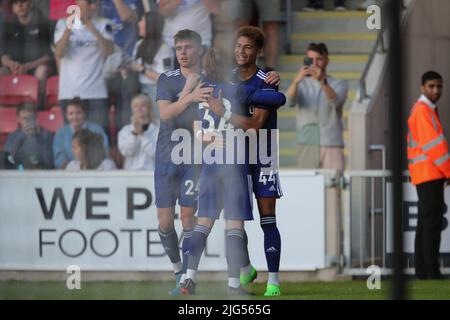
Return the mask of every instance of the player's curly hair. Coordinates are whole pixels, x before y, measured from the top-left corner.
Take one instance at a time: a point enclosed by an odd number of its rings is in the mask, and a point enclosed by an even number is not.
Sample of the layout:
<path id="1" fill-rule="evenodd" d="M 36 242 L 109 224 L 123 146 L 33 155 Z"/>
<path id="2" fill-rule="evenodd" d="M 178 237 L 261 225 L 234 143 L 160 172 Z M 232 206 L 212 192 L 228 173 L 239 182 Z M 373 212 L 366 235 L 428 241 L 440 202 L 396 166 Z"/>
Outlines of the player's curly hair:
<path id="1" fill-rule="evenodd" d="M 236 34 L 236 39 L 237 39 L 241 37 L 246 37 L 253 40 L 255 44 L 258 49 L 262 49 L 264 47 L 265 43 L 265 35 L 263 31 L 260 28 L 252 26 L 245 26 L 238 29 L 238 30 Z"/>

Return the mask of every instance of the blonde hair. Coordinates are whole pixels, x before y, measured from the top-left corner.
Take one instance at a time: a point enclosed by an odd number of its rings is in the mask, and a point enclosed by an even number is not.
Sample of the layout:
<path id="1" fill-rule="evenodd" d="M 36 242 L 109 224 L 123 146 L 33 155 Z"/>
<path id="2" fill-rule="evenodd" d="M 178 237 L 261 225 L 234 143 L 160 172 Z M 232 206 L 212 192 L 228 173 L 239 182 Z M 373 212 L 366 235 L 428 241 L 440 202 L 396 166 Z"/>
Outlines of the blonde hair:
<path id="1" fill-rule="evenodd" d="M 141 102 L 142 103 L 146 106 L 147 106 L 149 111 L 150 117 L 151 122 L 155 122 L 155 121 L 152 110 L 153 103 L 151 98 L 148 96 L 144 94 L 139 94 L 135 96 L 134 96 L 131 102 L 131 109 L 137 103 Z"/>

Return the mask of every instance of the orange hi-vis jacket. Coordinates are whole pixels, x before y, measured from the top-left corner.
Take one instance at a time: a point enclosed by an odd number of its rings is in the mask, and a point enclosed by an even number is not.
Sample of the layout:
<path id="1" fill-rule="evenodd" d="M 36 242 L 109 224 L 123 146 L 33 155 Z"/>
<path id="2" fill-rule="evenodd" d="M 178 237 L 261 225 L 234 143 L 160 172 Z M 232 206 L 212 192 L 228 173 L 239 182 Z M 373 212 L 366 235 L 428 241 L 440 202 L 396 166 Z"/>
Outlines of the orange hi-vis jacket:
<path id="1" fill-rule="evenodd" d="M 450 178 L 450 157 L 448 144 L 436 111 L 436 106 L 426 97 L 422 95 L 412 108 L 410 116 L 408 119 L 407 149 L 408 163 L 409 170 L 412 182 L 415 185 L 435 180 Z"/>

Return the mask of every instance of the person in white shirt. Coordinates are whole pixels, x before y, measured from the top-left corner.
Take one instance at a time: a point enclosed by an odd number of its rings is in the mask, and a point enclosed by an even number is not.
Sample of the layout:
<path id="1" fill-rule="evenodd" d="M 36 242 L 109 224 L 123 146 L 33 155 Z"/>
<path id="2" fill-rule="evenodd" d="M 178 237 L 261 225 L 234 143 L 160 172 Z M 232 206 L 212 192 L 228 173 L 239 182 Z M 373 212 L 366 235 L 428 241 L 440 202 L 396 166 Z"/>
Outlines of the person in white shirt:
<path id="1" fill-rule="evenodd" d="M 124 170 L 154 170 L 155 164 L 156 145 L 159 127 L 152 119 L 152 100 L 147 96 L 142 94 L 137 96 L 133 99 L 131 104 L 132 112 L 131 123 L 120 130 L 118 136 L 118 143 L 119 151 L 125 157 L 124 166 Z"/>
<path id="2" fill-rule="evenodd" d="M 69 162 L 66 168 L 67 171 L 94 170 L 104 171 L 117 169 L 116 164 L 110 159 L 108 159 L 103 146 L 103 138 L 100 134 L 94 133 L 86 129 L 81 129 L 74 133 L 72 141 L 72 151 L 75 159 Z"/>
<path id="3" fill-rule="evenodd" d="M 156 105 L 156 84 L 160 74 L 173 69 L 173 51 L 170 46 L 163 42 L 162 37 L 162 30 L 164 23 L 163 17 L 157 12 L 152 11 L 144 14 L 139 22 L 139 35 L 141 39 L 136 44 L 133 55 L 135 61 L 132 65 L 132 70 L 140 73 L 139 79 L 141 86 L 141 92 L 151 97 L 153 105 L 152 111 L 155 118 L 159 119 L 159 111 Z"/>
<path id="4" fill-rule="evenodd" d="M 212 41 L 212 23 L 210 14 L 217 15 L 220 9 L 220 2 L 217 0 L 158 0 L 159 11 L 165 18 L 165 22 L 163 32 L 163 38 L 166 43 L 172 47 L 174 44 L 173 37 L 179 30 L 188 29 L 195 31 L 200 34 L 202 41 L 202 45 L 208 48 L 211 47 Z"/>
<path id="5" fill-rule="evenodd" d="M 113 38 L 111 25 L 107 19 L 95 16 L 98 5 L 98 0 L 77 0 L 76 4 L 80 7 L 80 19 L 74 19 L 70 17 L 66 19 L 60 19 L 57 24 L 54 37 L 55 47 L 55 57 L 60 63 L 59 99 L 64 114 L 68 102 L 75 97 L 80 97 L 88 107 L 87 119 L 100 125 L 108 133 L 108 93 L 102 71 L 105 58 L 113 52 Z"/>

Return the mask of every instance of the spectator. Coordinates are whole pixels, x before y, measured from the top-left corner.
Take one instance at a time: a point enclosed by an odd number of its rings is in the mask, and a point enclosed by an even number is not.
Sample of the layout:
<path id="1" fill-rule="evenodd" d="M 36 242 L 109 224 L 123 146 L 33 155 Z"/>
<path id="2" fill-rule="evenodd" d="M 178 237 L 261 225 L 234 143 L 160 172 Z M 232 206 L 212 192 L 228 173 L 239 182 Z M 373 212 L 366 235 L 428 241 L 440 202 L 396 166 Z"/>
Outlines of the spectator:
<path id="1" fill-rule="evenodd" d="M 69 123 L 57 131 L 53 143 L 53 152 L 55 163 L 55 167 L 58 169 L 65 169 L 67 165 L 70 161 L 74 160 L 74 156 L 72 150 L 72 140 L 74 133 L 82 129 L 86 129 L 103 137 L 104 150 L 108 154 L 108 139 L 103 129 L 98 125 L 92 122 L 86 121 L 86 107 L 80 98 L 74 98 L 68 105 L 66 109 L 66 117 Z"/>
<path id="2" fill-rule="evenodd" d="M 17 75 L 22 74 L 34 75 L 40 81 L 41 93 L 45 90 L 46 80 L 53 70 L 52 66 L 51 37 L 50 23 L 37 8 L 32 8 L 32 4 L 31 0 L 13 0 L 12 4 L 13 18 L 11 22 L 6 23 L 1 42 L 3 47 L 2 51 L 1 62 L 3 68 L 0 69 L 0 75 L 11 74 Z"/>
<path id="3" fill-rule="evenodd" d="M 262 27 L 266 37 L 266 43 L 264 49 L 264 56 L 266 71 L 270 71 L 274 69 L 278 53 L 278 22 L 282 20 L 280 12 L 280 0 L 232 0 L 234 5 L 235 23 L 237 28 L 250 25 L 250 23 L 254 6 L 258 11 L 259 19 L 262 23 Z"/>
<path id="4" fill-rule="evenodd" d="M 114 43 L 119 46 L 122 50 L 130 56 L 132 55 L 133 49 L 138 39 L 137 28 L 136 24 L 139 16 L 143 14 L 142 1 L 140 0 L 103 0 L 101 3 L 100 15 L 110 21 L 112 26 L 112 31 L 114 38 Z"/>
<path id="5" fill-rule="evenodd" d="M 101 2 L 100 15 L 110 21 L 114 38 L 114 42 L 116 46 L 116 50 L 122 50 L 127 57 L 131 57 L 137 40 L 137 23 L 138 17 L 143 13 L 142 0 L 105 0 Z M 138 74 L 132 73 L 128 73 L 124 72 L 118 72 L 107 80 L 107 86 L 110 100 L 109 105 L 115 105 L 115 128 L 120 129 L 128 122 L 130 116 L 130 105 L 132 97 L 140 92 L 139 78 Z"/>
<path id="6" fill-rule="evenodd" d="M 131 105 L 132 111 L 131 123 L 120 130 L 118 138 L 118 146 L 121 153 L 125 158 L 124 169 L 129 170 L 154 170 L 155 164 L 156 144 L 159 128 L 153 121 L 152 116 L 152 101 L 147 95 L 138 95 L 133 100 Z"/>
<path id="7" fill-rule="evenodd" d="M 66 168 L 67 171 L 96 170 L 104 171 L 117 169 L 117 168 L 113 160 L 107 158 L 103 145 L 103 139 L 101 135 L 90 131 L 86 129 L 80 129 L 73 135 L 72 144 L 72 149 L 75 159 L 70 162 L 69 163 Z"/>
<path id="8" fill-rule="evenodd" d="M 343 107 L 347 97 L 348 87 L 347 81 L 337 79 L 328 75 L 326 69 L 329 62 L 328 50 L 325 44 L 321 43 L 317 44 L 311 43 L 307 50 L 306 65 L 300 68 L 286 94 L 292 107 L 297 103 L 299 107 L 297 119 L 297 140 L 299 145 L 298 166 L 302 168 L 318 168 L 335 169 L 339 172 L 344 171 L 343 138 L 343 130 L 342 117 Z"/>
<path id="9" fill-rule="evenodd" d="M 66 113 L 67 106 L 70 100 L 76 97 L 81 97 L 87 105 L 87 119 L 100 125 L 108 133 L 108 96 L 106 86 L 102 72 L 102 68 L 105 58 L 113 52 L 113 48 L 111 27 L 107 19 L 94 16 L 98 7 L 98 1 L 94 0 L 77 0 L 76 3 L 80 7 L 81 23 L 80 28 L 73 28 L 76 26 L 68 26 L 65 19 L 59 20 L 56 27 L 54 40 L 56 44 L 55 53 L 56 58 L 60 60 L 59 100 L 64 113 Z"/>
<path id="10" fill-rule="evenodd" d="M 52 169 L 53 165 L 52 148 L 53 134 L 45 129 L 38 126 L 35 107 L 30 103 L 25 103 L 17 106 L 17 120 L 19 124 L 19 128 L 8 136 L 5 146 L 5 150 L 9 165 L 17 168 L 32 169 Z"/>
<path id="11" fill-rule="evenodd" d="M 156 119 L 159 119 L 159 111 L 156 105 L 156 84 L 160 74 L 173 69 L 173 51 L 167 44 L 162 41 L 162 29 L 164 21 L 161 15 L 154 11 L 144 14 L 139 22 L 139 35 L 142 39 L 137 43 L 133 55 L 137 62 L 132 65 L 132 69 L 140 73 L 140 78 L 141 89 L 143 93 L 151 97 L 152 101 L 152 112 Z"/>
<path id="12" fill-rule="evenodd" d="M 166 44 L 167 44 L 173 48 L 174 43 L 173 40 L 174 35 L 180 30 L 185 29 L 189 29 L 198 32 L 202 39 L 202 45 L 209 48 L 212 44 L 212 22 L 210 14 L 216 15 L 219 11 L 219 0 L 158 0 L 159 11 L 165 18 L 165 22 L 163 32 L 163 38 Z"/>
<path id="13" fill-rule="evenodd" d="M 307 6 L 302 9 L 304 11 L 310 12 L 318 10 L 323 10 L 324 8 L 324 0 L 309 0 Z M 335 0 L 334 3 L 334 10 L 337 11 L 344 11 L 348 9 L 345 6 L 345 0 Z"/>

